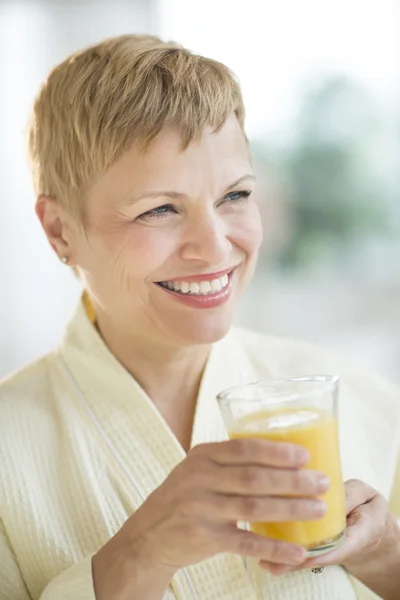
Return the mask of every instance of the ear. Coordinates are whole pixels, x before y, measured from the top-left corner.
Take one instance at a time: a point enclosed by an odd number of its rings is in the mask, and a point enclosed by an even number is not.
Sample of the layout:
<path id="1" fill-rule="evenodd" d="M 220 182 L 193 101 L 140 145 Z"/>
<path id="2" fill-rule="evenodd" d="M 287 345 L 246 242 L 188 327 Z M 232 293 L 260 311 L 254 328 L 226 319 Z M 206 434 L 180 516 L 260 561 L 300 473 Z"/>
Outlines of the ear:
<path id="1" fill-rule="evenodd" d="M 59 203 L 56 199 L 49 196 L 42 195 L 37 198 L 35 210 L 49 242 L 55 252 L 60 259 L 71 267 L 74 263 L 71 241 L 71 230 L 68 224 L 68 216 L 66 211 Z"/>

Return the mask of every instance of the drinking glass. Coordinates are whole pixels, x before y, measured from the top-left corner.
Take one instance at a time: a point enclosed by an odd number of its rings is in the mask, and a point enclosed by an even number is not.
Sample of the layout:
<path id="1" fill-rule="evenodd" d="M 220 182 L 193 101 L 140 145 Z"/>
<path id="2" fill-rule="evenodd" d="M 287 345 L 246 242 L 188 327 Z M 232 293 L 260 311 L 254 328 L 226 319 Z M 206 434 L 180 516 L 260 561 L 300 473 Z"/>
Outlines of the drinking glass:
<path id="1" fill-rule="evenodd" d="M 276 522 L 255 522 L 247 524 L 249 529 L 257 534 L 303 546 L 307 551 L 307 556 L 312 557 L 331 551 L 339 546 L 343 538 L 346 520 L 344 482 L 343 484 L 338 435 L 338 400 L 339 378 L 331 375 L 314 375 L 288 379 L 264 381 L 240 386 L 221 392 L 218 396 L 218 402 L 230 438 L 259 438 L 271 441 L 292 443 L 306 448 L 309 452 L 310 458 L 306 468 L 323 472 L 330 479 L 330 486 L 327 492 L 321 496 L 327 506 L 327 512 L 322 518 L 316 521 Z"/>

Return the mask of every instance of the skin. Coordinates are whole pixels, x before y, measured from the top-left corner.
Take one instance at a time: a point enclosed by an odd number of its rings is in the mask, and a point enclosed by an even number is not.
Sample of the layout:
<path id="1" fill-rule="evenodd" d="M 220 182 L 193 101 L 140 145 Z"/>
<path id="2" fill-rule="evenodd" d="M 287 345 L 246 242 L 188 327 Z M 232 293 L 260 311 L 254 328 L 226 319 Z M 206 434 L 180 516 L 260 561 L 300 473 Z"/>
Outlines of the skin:
<path id="1" fill-rule="evenodd" d="M 231 117 L 217 136 L 208 128 L 199 141 L 195 141 L 183 152 L 179 131 L 165 130 L 145 155 L 136 144 L 111 168 L 94 182 L 88 194 L 86 212 L 88 216 L 85 232 L 71 217 L 56 200 L 45 197 L 38 198 L 37 212 L 50 242 L 60 257 L 67 256 L 70 266 L 76 267 L 95 304 L 99 330 L 113 353 L 147 392 L 186 448 L 189 436 L 186 431 L 190 425 L 201 377 L 211 344 L 225 335 L 231 324 L 239 296 L 253 275 L 262 236 L 259 212 L 252 194 L 247 201 L 239 195 L 243 191 L 253 191 L 255 183 L 246 140 L 236 119 Z M 231 300 L 221 307 L 202 311 L 183 306 L 170 298 L 155 282 L 192 275 L 214 273 L 237 265 Z M 131 200 L 153 191 L 167 191 L 181 194 L 176 198 L 163 196 L 157 199 L 145 198 L 136 202 Z M 142 214 L 167 204 L 174 204 L 174 210 L 159 216 Z M 181 413 L 184 423 L 176 423 L 173 416 Z M 248 175 L 240 184 L 228 189 L 237 180 Z"/>
<path id="2" fill-rule="evenodd" d="M 347 527 L 344 544 L 335 551 L 314 559 L 307 560 L 304 564 L 297 566 L 270 564 L 264 561 L 260 561 L 260 566 L 276 575 L 292 572 L 300 569 L 336 565 L 342 565 L 348 572 L 361 581 L 384 600 L 395 600 L 399 598 L 400 584 L 399 566 L 400 562 L 400 527 L 395 517 L 391 513 L 387 502 L 384 497 L 375 490 L 360 480 L 350 480 L 345 484 L 346 494 Z"/>
<path id="3" fill-rule="evenodd" d="M 44 196 L 38 198 L 36 211 L 52 247 L 61 259 L 64 255 L 78 271 L 94 303 L 98 330 L 114 355 L 139 382 L 189 454 L 93 559 L 93 574 L 97 600 L 138 598 L 159 600 L 176 570 L 224 551 L 260 558 L 262 566 L 277 574 L 289 568 L 308 568 L 303 548 L 267 539 L 236 528 L 237 521 L 319 519 L 325 508 L 318 496 L 326 490 L 322 474 L 302 468 L 308 461 L 304 450 L 291 445 L 257 440 L 239 440 L 201 445 L 189 451 L 196 396 L 211 344 L 228 333 L 239 297 L 253 274 L 262 237 L 260 218 L 253 196 L 254 181 L 246 140 L 235 118 L 231 117 L 217 134 L 207 129 L 183 151 L 179 131 L 167 128 L 144 155 L 135 143 L 114 165 L 94 181 L 86 199 L 87 222 L 83 228 L 56 199 Z M 381 578 L 370 575 L 388 566 L 387 553 L 388 547 L 400 566 L 399 535 L 385 502 L 368 500 L 372 492 L 364 483 L 351 484 L 348 537 L 338 554 L 328 555 L 322 560 L 342 564 L 389 600 L 393 599 Z M 184 281 L 186 276 L 213 273 L 236 266 L 231 298 L 221 306 L 207 310 L 184 306 L 173 299 L 155 283 L 172 279 Z M 148 196 L 153 191 L 170 193 L 157 198 Z M 399 569 L 391 567 L 394 581 Z M 368 519 L 362 516 L 366 510 L 372 513 Z"/>

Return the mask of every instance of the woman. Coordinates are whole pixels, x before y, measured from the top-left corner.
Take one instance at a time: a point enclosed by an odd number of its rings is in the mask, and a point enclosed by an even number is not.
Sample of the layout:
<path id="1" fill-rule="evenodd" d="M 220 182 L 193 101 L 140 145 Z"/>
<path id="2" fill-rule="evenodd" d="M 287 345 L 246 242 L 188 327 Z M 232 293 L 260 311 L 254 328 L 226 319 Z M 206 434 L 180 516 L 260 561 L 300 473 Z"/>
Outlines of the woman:
<path id="1" fill-rule="evenodd" d="M 348 600 L 377 597 L 392 600 L 400 595 L 400 532 L 387 501 L 394 487 L 399 432 L 398 392 L 377 377 L 359 372 L 324 351 L 308 345 L 230 329 L 237 301 L 252 275 L 261 241 L 260 217 L 253 198 L 254 180 L 243 124 L 244 110 L 238 83 L 225 66 L 152 37 L 131 35 L 112 39 L 70 57 L 52 72 L 37 96 L 30 133 L 30 148 L 37 198 L 36 211 L 46 235 L 58 258 L 80 276 L 85 292 L 59 348 L 3 382 L 0 391 L 0 600 L 53 600 L 198 599 Z M 223 389 L 243 382 L 322 371 L 337 372 L 343 379 L 341 415 L 342 457 L 347 482 L 348 534 L 342 548 L 315 561 L 305 561 L 304 549 L 257 536 L 236 528 L 237 521 L 319 519 L 325 508 L 320 497 L 329 484 L 323 474 L 304 469 L 308 457 L 300 447 L 254 440 L 228 441 L 214 397 Z M 317 565 L 326 567 L 317 575 L 310 570 Z"/>

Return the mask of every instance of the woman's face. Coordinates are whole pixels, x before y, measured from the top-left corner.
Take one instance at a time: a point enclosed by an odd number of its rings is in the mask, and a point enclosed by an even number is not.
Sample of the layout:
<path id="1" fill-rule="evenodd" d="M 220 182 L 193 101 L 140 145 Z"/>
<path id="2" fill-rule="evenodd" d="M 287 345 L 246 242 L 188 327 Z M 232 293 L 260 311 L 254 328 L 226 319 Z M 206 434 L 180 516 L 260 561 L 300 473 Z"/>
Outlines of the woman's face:
<path id="1" fill-rule="evenodd" d="M 88 222 L 86 234 L 76 233 L 73 241 L 72 256 L 96 302 L 97 309 L 122 332 L 169 345 L 181 346 L 213 343 L 225 335 L 231 324 L 238 299 L 253 273 L 262 236 L 259 213 L 253 197 L 254 181 L 246 141 L 237 120 L 232 116 L 218 133 L 206 130 L 199 141 L 194 141 L 183 151 L 180 133 L 171 129 L 164 131 L 144 155 L 135 145 L 95 183 L 89 192 L 86 209 Z"/>

